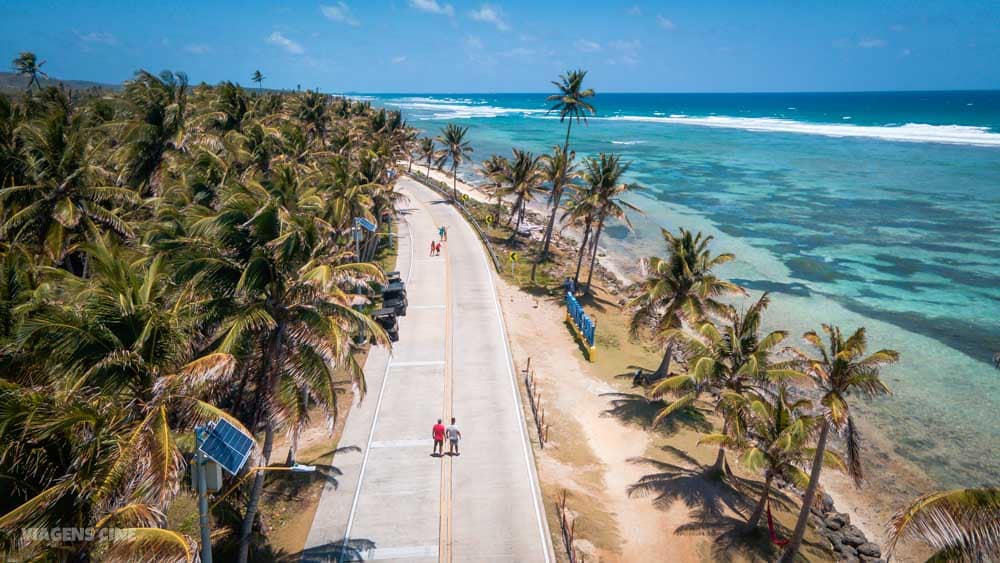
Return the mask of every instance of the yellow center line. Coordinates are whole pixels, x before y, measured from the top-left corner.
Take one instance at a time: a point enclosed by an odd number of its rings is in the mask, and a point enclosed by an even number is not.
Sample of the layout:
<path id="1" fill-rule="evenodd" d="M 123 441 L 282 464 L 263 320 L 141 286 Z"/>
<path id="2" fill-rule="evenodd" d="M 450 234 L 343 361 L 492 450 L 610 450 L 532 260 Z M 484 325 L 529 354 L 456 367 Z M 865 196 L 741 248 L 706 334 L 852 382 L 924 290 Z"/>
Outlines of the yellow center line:
<path id="1" fill-rule="evenodd" d="M 445 279 L 445 352 L 443 403 L 443 419 L 448 425 L 453 414 L 453 369 L 452 284 L 449 252 L 445 249 L 444 261 Z M 439 561 L 443 563 L 451 563 L 452 556 L 452 456 L 444 455 L 442 459 L 439 538 Z"/>

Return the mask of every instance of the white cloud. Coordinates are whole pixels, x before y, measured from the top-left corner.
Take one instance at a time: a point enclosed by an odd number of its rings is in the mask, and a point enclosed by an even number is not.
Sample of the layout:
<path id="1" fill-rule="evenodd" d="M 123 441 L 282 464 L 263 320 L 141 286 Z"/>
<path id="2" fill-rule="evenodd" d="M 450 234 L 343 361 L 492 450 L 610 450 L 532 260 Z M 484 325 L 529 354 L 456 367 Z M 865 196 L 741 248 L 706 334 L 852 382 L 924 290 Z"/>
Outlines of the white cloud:
<path id="1" fill-rule="evenodd" d="M 499 53 L 500 56 L 507 57 L 528 57 L 536 55 L 536 50 L 524 47 L 517 47 L 506 51 Z"/>
<path id="2" fill-rule="evenodd" d="M 599 43 L 592 41 L 583 39 L 579 39 L 574 42 L 574 46 L 578 51 L 583 52 L 595 52 L 601 50 L 601 46 Z"/>
<path id="3" fill-rule="evenodd" d="M 360 22 L 352 16 L 349 6 L 344 1 L 340 1 L 335 5 L 321 5 L 320 9 L 324 16 L 332 21 L 344 23 L 351 26 L 359 26 Z"/>
<path id="4" fill-rule="evenodd" d="M 858 41 L 857 45 L 858 47 L 867 49 L 872 48 L 881 48 L 886 47 L 888 43 L 885 40 L 877 38 L 866 38 Z"/>
<path id="5" fill-rule="evenodd" d="M 200 55 L 208 54 L 212 52 L 211 48 L 209 46 L 202 44 L 190 44 L 184 46 L 183 50 L 191 54 Z"/>
<path id="6" fill-rule="evenodd" d="M 503 18 L 500 10 L 488 4 L 482 4 L 479 10 L 470 11 L 469 16 L 474 20 L 493 24 L 501 31 L 508 31 L 510 28 Z"/>
<path id="7" fill-rule="evenodd" d="M 614 49 L 624 52 L 636 52 L 641 46 L 640 40 L 636 39 L 634 40 L 618 40 L 610 42 L 609 46 Z"/>
<path id="8" fill-rule="evenodd" d="M 467 36 L 465 39 L 465 44 L 468 48 L 475 49 L 482 49 L 484 45 L 481 39 L 477 36 Z"/>
<path id="9" fill-rule="evenodd" d="M 662 28 L 668 30 L 672 30 L 676 28 L 676 27 L 673 21 L 667 18 L 662 15 L 658 14 L 656 18 L 657 24 Z"/>
<path id="10" fill-rule="evenodd" d="M 78 38 L 85 43 L 98 44 L 102 44 L 110 46 L 115 46 L 119 44 L 119 42 L 113 34 L 102 32 L 92 32 L 84 34 L 77 32 L 75 32 Z"/>
<path id="11" fill-rule="evenodd" d="M 628 9 L 626 13 L 630 15 L 636 16 L 641 15 L 641 9 L 638 5 L 634 5 Z"/>
<path id="12" fill-rule="evenodd" d="M 391 59 L 392 64 L 400 64 L 406 61 L 408 57 L 404 56 L 396 56 Z"/>
<path id="13" fill-rule="evenodd" d="M 305 51 L 301 45 L 290 39 L 284 36 L 281 32 L 276 31 L 266 38 L 267 42 L 282 48 L 291 54 L 300 55 L 304 53 Z"/>
<path id="14" fill-rule="evenodd" d="M 454 10 L 451 4 L 440 4 L 435 0 L 409 0 L 409 4 L 414 8 L 427 12 L 437 14 L 452 16 L 454 15 Z"/>

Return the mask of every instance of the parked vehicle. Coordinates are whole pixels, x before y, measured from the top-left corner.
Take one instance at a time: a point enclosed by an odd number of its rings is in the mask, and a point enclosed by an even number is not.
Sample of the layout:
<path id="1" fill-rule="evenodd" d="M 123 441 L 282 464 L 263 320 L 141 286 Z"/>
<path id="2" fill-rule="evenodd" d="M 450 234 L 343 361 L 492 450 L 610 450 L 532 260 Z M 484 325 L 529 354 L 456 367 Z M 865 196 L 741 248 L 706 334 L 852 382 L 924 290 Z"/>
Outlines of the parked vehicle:
<path id="1" fill-rule="evenodd" d="M 402 281 L 395 281 L 387 284 L 382 291 L 383 307 L 393 309 L 397 316 L 405 316 L 408 304 L 405 286 Z"/>
<path id="2" fill-rule="evenodd" d="M 400 272 L 396 271 L 391 271 L 385 273 L 388 283 L 401 282 L 401 277 Z"/>
<path id="3" fill-rule="evenodd" d="M 382 308 L 372 312 L 371 316 L 386 332 L 389 337 L 391 342 L 397 342 L 399 337 L 398 332 L 398 324 L 395 312 L 394 310 L 387 308 Z"/>

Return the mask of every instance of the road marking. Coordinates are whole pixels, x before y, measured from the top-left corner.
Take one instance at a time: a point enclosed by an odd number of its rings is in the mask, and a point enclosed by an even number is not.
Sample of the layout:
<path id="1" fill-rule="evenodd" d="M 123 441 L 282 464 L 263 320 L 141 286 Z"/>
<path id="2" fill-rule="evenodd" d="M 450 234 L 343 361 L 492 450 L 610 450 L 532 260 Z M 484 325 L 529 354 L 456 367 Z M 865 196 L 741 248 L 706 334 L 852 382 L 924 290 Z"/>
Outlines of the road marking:
<path id="1" fill-rule="evenodd" d="M 446 307 L 443 303 L 438 305 L 409 305 L 408 308 L 410 310 L 437 309 L 445 309 Z"/>
<path id="2" fill-rule="evenodd" d="M 390 368 L 392 364 L 391 350 L 387 359 L 382 382 L 374 412 L 366 448 L 364 454 L 361 468 L 359 474 L 358 483 L 354 494 L 342 545 L 349 545 L 350 535 L 363 483 L 377 421 L 386 388 L 388 383 Z M 411 280 L 413 269 L 413 244 L 410 240 L 410 260 L 407 273 L 407 284 Z M 342 562 L 348 550 L 343 548 L 337 560 Z M 410 225 L 407 219 L 402 218 L 409 231 Z"/>
<path id="3" fill-rule="evenodd" d="M 433 445 L 433 439 L 403 439 L 401 440 L 390 440 L 376 441 L 371 444 L 371 448 L 393 448 L 418 447 L 425 447 L 429 445 Z"/>
<path id="4" fill-rule="evenodd" d="M 449 421 L 453 415 L 454 386 L 453 381 L 453 297 L 450 255 L 446 252 L 444 261 L 445 277 L 445 351 L 443 420 Z M 442 563 L 452 563 L 452 519 L 453 485 L 452 456 L 444 456 L 442 460 L 439 538 L 439 551 L 438 560 Z M 428 215 L 433 219 L 433 215 L 427 210 Z"/>
<path id="5" fill-rule="evenodd" d="M 364 560 L 381 560 L 410 558 L 431 557 L 436 557 L 439 551 L 437 545 L 428 545 L 424 546 L 412 546 L 388 548 L 374 548 L 370 550 Z"/>
<path id="6" fill-rule="evenodd" d="M 430 360 L 426 361 L 416 361 L 394 362 L 392 368 L 405 367 L 432 366 L 442 366 L 447 363 L 443 360 Z"/>

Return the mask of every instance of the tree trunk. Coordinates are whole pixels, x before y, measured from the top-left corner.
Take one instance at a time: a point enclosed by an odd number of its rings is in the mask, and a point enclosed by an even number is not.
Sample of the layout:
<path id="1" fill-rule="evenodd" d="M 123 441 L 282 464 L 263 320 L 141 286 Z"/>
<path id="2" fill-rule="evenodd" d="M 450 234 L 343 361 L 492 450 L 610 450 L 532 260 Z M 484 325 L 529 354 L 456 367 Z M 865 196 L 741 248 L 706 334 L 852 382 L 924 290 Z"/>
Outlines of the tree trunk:
<path id="1" fill-rule="evenodd" d="M 720 446 L 717 453 L 717 457 L 712 468 L 712 472 L 721 475 L 724 473 L 726 459 L 725 454 L 725 447 Z M 722 434 L 724 436 L 728 435 L 729 425 L 728 419 L 723 423 Z"/>
<path id="2" fill-rule="evenodd" d="M 800 512 L 793 535 L 780 560 L 781 563 L 792 563 L 795 559 L 803 540 L 810 513 L 811 506 L 818 488 L 824 453 L 829 431 L 829 421 L 824 421 L 818 441 L 811 469 L 809 482 L 803 500 Z"/>
<path id="3" fill-rule="evenodd" d="M 431 165 L 432 163 L 430 157 L 427 161 L 427 177 L 430 178 L 430 171 Z"/>
<path id="4" fill-rule="evenodd" d="M 657 369 L 653 374 L 653 379 L 654 381 L 668 376 L 673 353 L 674 351 L 674 345 L 671 341 L 667 346 L 666 350 L 660 364 Z"/>
<path id="5" fill-rule="evenodd" d="M 409 173 L 412 172 L 413 159 L 412 156 L 409 159 L 408 164 L 408 168 L 407 172 Z"/>
<path id="6" fill-rule="evenodd" d="M 765 484 L 763 493 L 760 499 L 747 523 L 747 527 L 748 531 L 752 531 L 756 529 L 763 514 L 769 498 L 773 476 L 771 472 L 767 470 L 765 478 Z"/>
<path id="7" fill-rule="evenodd" d="M 568 156 L 568 145 L 570 137 L 571 127 L 573 121 L 571 117 L 568 122 L 567 131 L 565 138 L 563 150 L 564 156 Z"/>
<path id="8" fill-rule="evenodd" d="M 599 239 L 602 232 L 603 226 L 605 219 L 605 215 L 602 214 L 599 221 L 598 226 L 593 239 L 593 247 L 590 267 L 584 293 L 590 293 L 591 282 L 596 261 Z"/>
<path id="9" fill-rule="evenodd" d="M 562 192 L 562 187 L 554 191 L 553 196 L 552 210 L 543 239 L 542 249 L 540 253 L 533 264 L 531 272 L 531 280 L 534 281 L 537 266 L 548 257 L 548 252 L 552 236 L 554 229 L 554 225 L 559 208 Z"/>
<path id="10" fill-rule="evenodd" d="M 238 558 L 239 563 L 247 563 L 249 556 L 249 549 L 251 541 L 253 524 L 256 516 L 259 502 L 262 492 L 266 471 L 261 470 L 256 473 L 245 516 L 242 522 Z M 272 423 L 268 417 L 266 424 L 264 445 L 262 452 L 262 461 L 266 467 L 273 444 L 274 429 Z"/>
<path id="11" fill-rule="evenodd" d="M 574 279 L 574 286 L 579 285 L 579 278 L 586 247 L 589 237 L 591 228 L 590 224 L 587 224 L 585 230 L 583 240 L 578 253 L 578 262 Z"/>
<path id="12" fill-rule="evenodd" d="M 453 197 L 454 201 L 458 202 L 457 191 L 457 164 L 453 168 Z"/>

